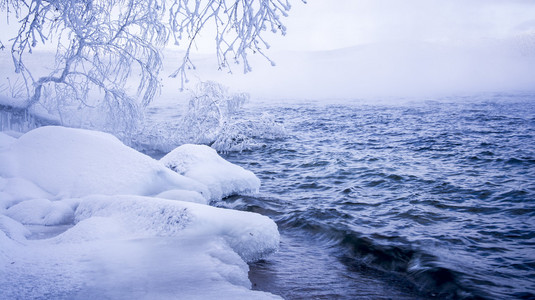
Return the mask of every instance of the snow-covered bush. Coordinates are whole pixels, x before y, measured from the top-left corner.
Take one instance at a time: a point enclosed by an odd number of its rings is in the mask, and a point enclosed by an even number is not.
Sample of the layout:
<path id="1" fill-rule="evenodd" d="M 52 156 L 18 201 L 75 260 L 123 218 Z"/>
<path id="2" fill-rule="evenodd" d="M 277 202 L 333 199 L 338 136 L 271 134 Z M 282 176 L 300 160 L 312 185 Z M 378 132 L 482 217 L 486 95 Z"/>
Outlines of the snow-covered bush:
<path id="1" fill-rule="evenodd" d="M 223 124 L 223 125 L 217 136 L 210 146 L 220 152 L 238 151 L 249 150 L 262 145 L 262 140 L 269 139 L 275 139 L 283 137 L 287 135 L 285 128 L 280 124 L 274 121 L 274 118 L 268 114 L 264 113 L 253 120 L 249 119 L 241 119 L 237 118 Z"/>
<path id="2" fill-rule="evenodd" d="M 244 93 L 233 94 L 229 94 L 227 87 L 212 81 L 208 81 L 199 83 L 193 92 L 189 102 L 188 109 L 182 121 L 181 128 L 186 131 L 184 138 L 189 142 L 199 144 L 210 144 L 219 136 L 220 132 L 226 123 L 230 122 L 232 117 L 238 112 L 245 102 L 249 100 L 249 95 Z"/>
<path id="3" fill-rule="evenodd" d="M 249 150 L 257 146 L 265 139 L 274 139 L 286 136 L 286 131 L 280 123 L 275 122 L 273 117 L 264 113 L 252 116 L 245 113 L 243 105 L 250 99 L 247 93 L 230 93 L 227 87 L 212 81 L 200 82 L 191 92 L 187 108 L 182 112 L 175 108 L 171 109 L 176 116 L 163 119 L 159 117 L 152 118 L 148 116 L 144 121 L 143 125 L 133 139 L 132 144 L 135 148 L 147 152 L 156 151 L 166 153 L 183 144 L 203 144 L 208 145 L 220 152 Z"/>

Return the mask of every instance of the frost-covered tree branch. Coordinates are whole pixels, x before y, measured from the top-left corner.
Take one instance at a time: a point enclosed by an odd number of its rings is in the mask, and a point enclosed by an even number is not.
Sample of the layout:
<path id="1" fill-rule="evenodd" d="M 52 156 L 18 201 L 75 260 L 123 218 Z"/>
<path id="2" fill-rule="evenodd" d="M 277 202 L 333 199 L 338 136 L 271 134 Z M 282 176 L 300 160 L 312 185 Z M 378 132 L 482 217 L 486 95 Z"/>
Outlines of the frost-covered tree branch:
<path id="1" fill-rule="evenodd" d="M 136 99 L 124 92 L 124 85 L 134 69 L 141 72 L 137 91 L 143 105 L 148 104 L 158 89 L 158 73 L 161 66 L 161 59 L 158 47 L 164 44 L 168 35 L 168 30 L 160 21 L 165 13 L 159 1 L 142 1 L 138 0 L 122 1 L 111 0 L 105 1 L 58 0 L 54 1 L 33 0 L 29 2 L 7 0 L 2 3 L 2 8 L 15 15 L 20 24 L 19 30 L 11 45 L 11 53 L 16 72 L 24 78 L 28 91 L 28 108 L 41 100 L 44 88 L 51 88 L 58 94 L 67 94 L 86 104 L 90 98 L 90 92 L 95 88 L 101 91 L 105 101 L 128 103 L 133 106 Z M 39 43 L 45 43 L 53 38 L 57 40 L 56 65 L 51 74 L 37 78 L 32 77 L 32 70 L 25 65 L 24 58 Z"/>
<path id="2" fill-rule="evenodd" d="M 289 0 L 0 0 L 0 9 L 5 12 L 9 22 L 16 21 L 19 27 L 18 32 L 10 41 L 12 57 L 15 71 L 20 74 L 25 83 L 27 97 L 26 108 L 43 101 L 45 95 L 79 101 L 80 106 L 118 108 L 117 114 L 134 114 L 127 117 L 134 118 L 136 107 L 149 104 L 159 90 L 159 75 L 162 65 L 161 48 L 170 41 L 176 44 L 185 43 L 186 51 L 182 61 L 177 63 L 177 69 L 171 76 L 180 78 L 182 87 L 187 80 L 187 70 L 195 67 L 190 57 L 193 44 L 201 31 L 207 28 L 215 28 L 215 45 L 219 68 L 230 68 L 231 63 L 242 63 L 244 72 L 251 70 L 247 57 L 248 53 L 258 53 L 266 57 L 264 50 L 270 48 L 262 33 L 269 31 L 284 34 L 286 30 L 281 19 L 290 9 Z M 25 59 L 37 45 L 57 43 L 57 50 L 55 66 L 50 74 L 36 78 L 32 69 L 25 64 Z M 135 94 L 129 93 L 126 87 L 136 81 L 137 90 Z"/>
<path id="3" fill-rule="evenodd" d="M 175 44 L 179 44 L 186 35 L 188 42 L 187 49 L 182 64 L 171 76 L 175 77 L 179 74 L 182 80 L 186 79 L 186 69 L 195 67 L 189 58 L 193 42 L 201 30 L 206 27 L 208 23 L 212 23 L 216 28 L 215 41 L 219 68 L 230 68 L 230 62 L 238 63 L 242 61 L 244 72 L 249 72 L 251 68 L 247 58 L 248 52 L 258 53 L 264 56 L 274 65 L 272 61 L 264 54 L 264 50 L 270 47 L 261 34 L 268 30 L 274 33 L 286 34 L 286 27 L 282 24 L 281 16 L 286 17 L 291 6 L 289 2 L 280 0 L 262 1 L 241 0 L 231 1 L 221 1 L 175 0 L 170 9 L 170 27 Z"/>

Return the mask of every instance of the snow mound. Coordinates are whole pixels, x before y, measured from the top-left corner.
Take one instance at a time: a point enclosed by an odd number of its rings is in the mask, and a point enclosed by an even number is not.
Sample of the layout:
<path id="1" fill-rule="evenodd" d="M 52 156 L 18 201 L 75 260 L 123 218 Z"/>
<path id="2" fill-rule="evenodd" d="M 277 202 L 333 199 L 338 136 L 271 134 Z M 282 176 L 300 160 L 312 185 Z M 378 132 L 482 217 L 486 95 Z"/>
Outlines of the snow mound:
<path id="1" fill-rule="evenodd" d="M 212 200 L 219 200 L 230 195 L 258 193 L 260 185 L 260 181 L 253 173 L 242 168 L 227 161 L 217 154 L 216 150 L 204 145 L 200 145 L 186 144 L 178 147 L 160 159 L 163 164 L 172 170 L 182 175 L 200 182 L 208 186 L 212 196 Z"/>
<path id="2" fill-rule="evenodd" d="M 61 198 L 70 197 L 80 197 L 92 194 L 121 194 L 154 195 L 170 189 L 180 189 L 198 192 L 206 198 L 210 198 L 207 188 L 202 184 L 170 171 L 157 161 L 122 144 L 117 138 L 105 133 L 86 130 L 52 126 L 35 129 L 23 135 L 16 141 L 11 143 L 10 151 L 6 154 L 0 156 L 0 175 L 7 177 L 20 177 L 28 180 L 36 184 L 48 192 Z M 198 202 L 198 197 L 193 200 Z"/>
<path id="3" fill-rule="evenodd" d="M 237 211 L 219 208 L 188 202 L 176 201 L 138 196 L 110 196 L 97 195 L 83 198 L 75 212 L 75 219 L 77 223 L 94 217 L 113 218 L 135 237 L 159 236 L 164 237 L 178 236 L 184 234 L 200 237 L 222 237 L 228 245 L 246 261 L 254 261 L 262 258 L 278 249 L 280 238 L 276 224 L 270 218 L 254 213 Z M 72 229 L 57 237 L 67 242 L 67 236 L 75 240 L 84 239 L 79 236 L 73 236 Z M 94 230 L 102 232 L 102 228 Z M 122 230 L 116 230 L 124 234 Z"/>
<path id="4" fill-rule="evenodd" d="M 3 234 L 5 235 L 4 238 L 7 237 L 15 241 L 25 241 L 26 237 L 30 235 L 30 231 L 20 223 L 4 215 L 0 215 L 0 235 Z M 8 243 L 4 241 L 0 244 Z M 0 242 L 2 239 L 0 236 Z"/>
<path id="5" fill-rule="evenodd" d="M 80 244 L 91 241 L 106 241 L 106 242 L 119 239 L 126 239 L 132 235 L 131 229 L 123 222 L 116 218 L 95 216 L 80 221 L 74 226 L 66 231 L 50 239 L 49 242 L 60 245 L 73 244 Z"/>
<path id="6" fill-rule="evenodd" d="M 47 199 L 34 199 L 19 203 L 7 209 L 6 214 L 9 217 L 23 224 L 36 225 L 54 225 L 69 224 L 73 222 L 74 218 L 74 211 L 71 205 L 65 201 L 51 201 Z"/>
<path id="7" fill-rule="evenodd" d="M 22 178 L 4 178 L 0 177 L 0 212 L 20 202 L 27 200 L 39 198 L 43 199 L 44 198 L 48 199 L 53 197 L 50 194 L 44 191 L 33 183 L 29 181 Z"/>

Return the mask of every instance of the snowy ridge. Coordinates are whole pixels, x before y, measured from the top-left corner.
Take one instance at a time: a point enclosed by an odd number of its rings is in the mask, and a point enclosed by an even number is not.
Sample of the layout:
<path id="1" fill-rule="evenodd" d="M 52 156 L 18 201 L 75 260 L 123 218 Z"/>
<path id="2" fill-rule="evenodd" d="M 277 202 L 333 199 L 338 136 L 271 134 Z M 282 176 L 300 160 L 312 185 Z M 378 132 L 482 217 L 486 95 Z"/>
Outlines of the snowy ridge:
<path id="1" fill-rule="evenodd" d="M 279 299 L 275 295 L 251 290 L 247 262 L 257 260 L 277 250 L 280 238 L 276 224 L 268 218 L 255 213 L 235 211 L 205 205 L 209 199 L 218 200 L 227 195 L 256 192 L 261 184 L 254 174 L 224 160 L 208 147 L 188 145 L 166 159 L 178 165 L 180 157 L 175 154 L 183 152 L 182 175 L 172 171 L 159 162 L 126 146 L 112 136 L 104 133 L 85 130 L 51 126 L 35 129 L 16 139 L 0 132 L 0 286 L 11 287 L 0 291 L 0 298 L 47 298 L 180 299 Z M 40 229 L 55 232 L 50 238 L 34 239 Z"/>

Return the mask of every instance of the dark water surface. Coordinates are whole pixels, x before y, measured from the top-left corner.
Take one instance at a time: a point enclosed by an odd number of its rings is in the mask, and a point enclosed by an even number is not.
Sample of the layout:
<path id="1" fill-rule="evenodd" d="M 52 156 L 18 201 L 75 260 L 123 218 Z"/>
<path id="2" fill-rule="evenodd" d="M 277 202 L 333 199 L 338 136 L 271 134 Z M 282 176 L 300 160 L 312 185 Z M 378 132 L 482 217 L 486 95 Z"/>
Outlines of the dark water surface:
<path id="1" fill-rule="evenodd" d="M 252 118 L 266 111 L 279 119 L 288 131 L 288 137 L 276 140 L 265 141 L 265 146 L 254 150 L 226 154 L 225 158 L 254 172 L 262 181 L 261 193 L 256 197 L 233 197 L 217 205 L 262 213 L 276 220 L 282 235 L 281 252 L 251 266 L 251 278 L 256 289 L 266 290 L 290 299 L 404 299 L 447 298 L 534 299 L 535 292 L 535 96 L 496 96 L 474 99 L 470 98 L 436 102 L 429 101 L 395 105 L 333 104 L 313 103 L 258 105 L 248 109 L 247 116 Z"/>

